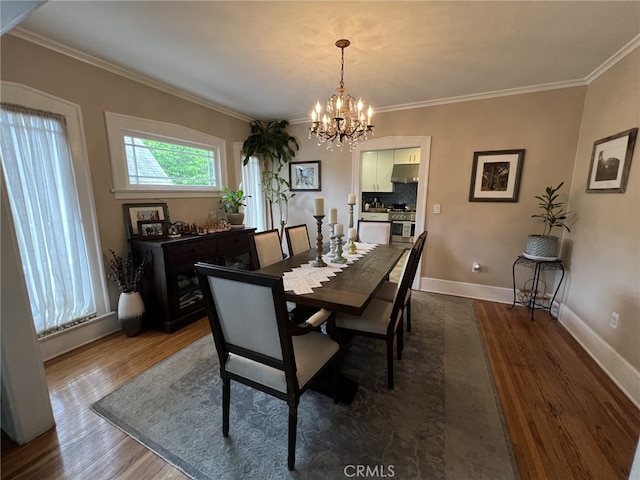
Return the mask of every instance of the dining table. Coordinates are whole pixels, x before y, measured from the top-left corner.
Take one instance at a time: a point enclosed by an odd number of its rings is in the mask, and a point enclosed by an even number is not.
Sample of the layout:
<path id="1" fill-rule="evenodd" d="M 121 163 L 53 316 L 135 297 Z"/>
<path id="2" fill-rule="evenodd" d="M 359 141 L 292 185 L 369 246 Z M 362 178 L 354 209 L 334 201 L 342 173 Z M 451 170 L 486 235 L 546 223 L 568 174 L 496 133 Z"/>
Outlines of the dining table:
<path id="1" fill-rule="evenodd" d="M 361 315 L 405 252 L 405 247 L 392 245 L 378 245 L 373 248 L 362 249 L 363 255 L 331 277 L 319 287 L 313 288 L 313 292 L 300 294 L 292 290 L 285 291 L 286 300 L 301 305 L 329 310 L 354 315 Z M 280 276 L 315 259 L 317 255 L 316 248 L 287 258 L 281 261 L 258 270 L 258 272 Z M 315 269 L 324 267 L 309 267 Z"/>

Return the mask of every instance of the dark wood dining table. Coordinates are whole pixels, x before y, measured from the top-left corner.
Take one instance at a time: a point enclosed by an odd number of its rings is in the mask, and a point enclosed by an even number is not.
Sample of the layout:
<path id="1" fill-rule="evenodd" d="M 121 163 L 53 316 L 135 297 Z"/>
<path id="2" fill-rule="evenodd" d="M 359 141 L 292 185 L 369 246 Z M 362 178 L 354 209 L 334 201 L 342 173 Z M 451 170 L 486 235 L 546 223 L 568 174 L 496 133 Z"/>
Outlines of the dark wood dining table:
<path id="1" fill-rule="evenodd" d="M 389 245 L 378 245 L 346 268 L 339 272 L 327 282 L 322 283 L 321 287 L 313 288 L 313 293 L 297 294 L 292 291 L 285 291 L 286 299 L 299 305 L 303 305 L 356 315 L 361 315 L 364 311 L 376 292 L 387 278 L 404 253 L 405 247 Z M 280 275 L 316 258 L 316 249 L 311 250 L 288 258 L 257 271 L 274 275 Z"/>

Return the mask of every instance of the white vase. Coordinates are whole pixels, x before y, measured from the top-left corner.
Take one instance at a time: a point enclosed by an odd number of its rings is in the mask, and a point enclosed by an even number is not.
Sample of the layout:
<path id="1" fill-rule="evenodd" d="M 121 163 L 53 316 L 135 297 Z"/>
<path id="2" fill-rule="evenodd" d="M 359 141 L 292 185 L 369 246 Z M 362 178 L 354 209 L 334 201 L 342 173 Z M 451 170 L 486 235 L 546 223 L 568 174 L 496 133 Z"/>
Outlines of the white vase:
<path id="1" fill-rule="evenodd" d="M 118 317 L 122 329 L 125 334 L 130 337 L 139 334 L 142 330 L 142 321 L 145 310 L 144 304 L 140 292 L 134 292 L 124 293 L 124 292 L 120 294 L 118 305 Z"/>

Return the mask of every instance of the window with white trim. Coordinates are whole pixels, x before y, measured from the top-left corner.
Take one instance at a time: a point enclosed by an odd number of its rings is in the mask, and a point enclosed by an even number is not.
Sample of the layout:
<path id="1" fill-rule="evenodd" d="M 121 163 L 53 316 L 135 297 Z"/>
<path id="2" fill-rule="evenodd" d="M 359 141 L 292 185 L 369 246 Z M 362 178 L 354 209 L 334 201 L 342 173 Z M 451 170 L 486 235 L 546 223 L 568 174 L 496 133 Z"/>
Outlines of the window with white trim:
<path id="1" fill-rule="evenodd" d="M 114 192 L 117 199 L 132 198 L 155 198 L 160 194 L 164 197 L 182 197 L 213 196 L 221 191 L 221 187 L 225 182 L 225 143 L 222 139 L 178 125 L 137 118 L 109 112 L 105 112 L 110 152 Z"/>

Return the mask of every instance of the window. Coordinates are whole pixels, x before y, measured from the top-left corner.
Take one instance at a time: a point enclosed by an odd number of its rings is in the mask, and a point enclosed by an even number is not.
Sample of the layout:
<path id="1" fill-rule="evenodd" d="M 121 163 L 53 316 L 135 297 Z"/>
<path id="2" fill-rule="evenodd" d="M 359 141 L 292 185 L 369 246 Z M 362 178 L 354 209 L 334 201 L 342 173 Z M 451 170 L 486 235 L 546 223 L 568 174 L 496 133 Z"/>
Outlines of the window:
<path id="1" fill-rule="evenodd" d="M 31 89 L 3 82 L 3 100 L 14 104 L 3 104 L 0 110 L 2 134 L 1 148 L 4 183 L 9 199 L 32 313 L 37 333 L 44 336 L 78 323 L 106 314 L 108 299 L 101 262 L 86 153 L 81 133 L 81 119 L 79 107 Z"/>
<path id="2" fill-rule="evenodd" d="M 117 199 L 146 198 L 156 198 L 160 192 L 163 197 L 180 197 L 213 196 L 219 192 L 224 183 L 225 145 L 223 140 L 200 132 L 176 125 L 105 112 L 109 143 L 114 190 Z"/>
<path id="3" fill-rule="evenodd" d="M 261 167 L 261 163 L 257 157 L 251 157 L 247 163 L 242 168 L 242 182 L 241 187 L 245 194 L 251 197 L 246 199 L 245 218 L 245 225 L 250 228 L 255 227 L 258 232 L 266 230 L 266 204 L 262 190 Z M 238 162 L 244 158 L 242 151 L 242 143 L 237 144 L 237 154 Z"/>

